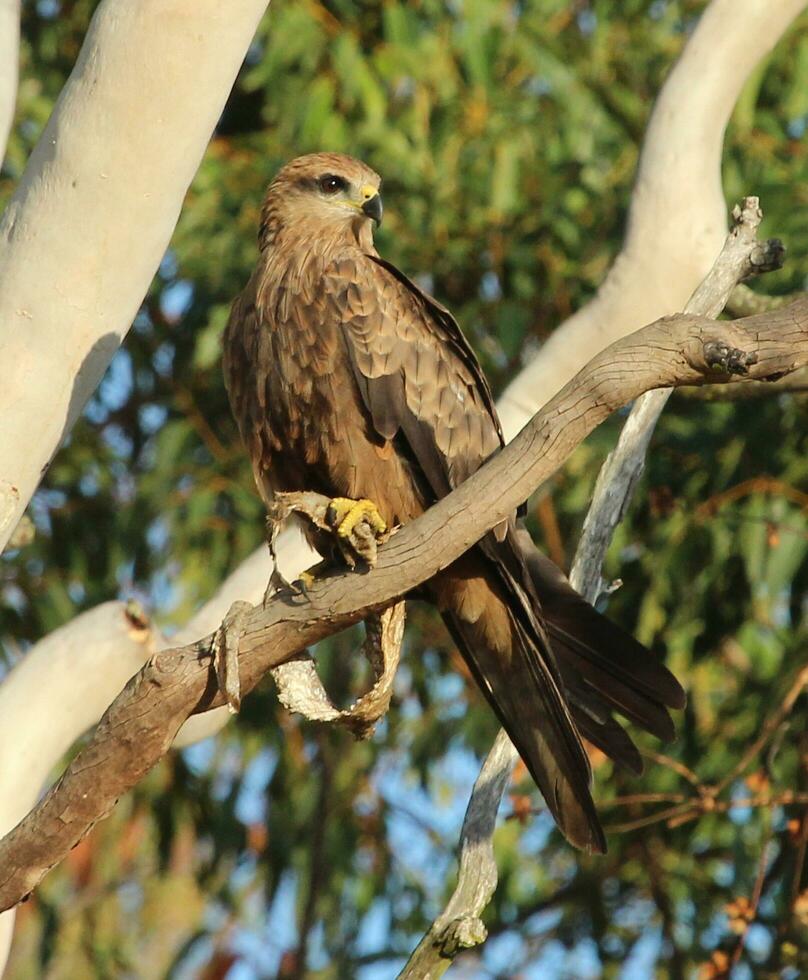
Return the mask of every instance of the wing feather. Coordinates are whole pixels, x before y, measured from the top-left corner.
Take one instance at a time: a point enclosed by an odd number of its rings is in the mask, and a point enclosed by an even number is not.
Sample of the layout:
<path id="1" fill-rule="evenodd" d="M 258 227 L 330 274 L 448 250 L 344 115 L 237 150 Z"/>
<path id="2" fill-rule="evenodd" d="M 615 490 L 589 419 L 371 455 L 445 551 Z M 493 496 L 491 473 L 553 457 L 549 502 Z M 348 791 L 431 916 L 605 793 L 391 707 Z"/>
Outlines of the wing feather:
<path id="1" fill-rule="evenodd" d="M 443 496 L 473 473 L 503 442 L 490 390 L 475 356 L 449 312 L 389 264 L 371 255 L 340 259 L 324 272 L 325 293 L 333 299 L 329 306 L 340 317 L 344 340 L 360 394 L 377 433 L 388 441 L 402 433 L 417 465 L 421 468 L 436 498 Z"/>

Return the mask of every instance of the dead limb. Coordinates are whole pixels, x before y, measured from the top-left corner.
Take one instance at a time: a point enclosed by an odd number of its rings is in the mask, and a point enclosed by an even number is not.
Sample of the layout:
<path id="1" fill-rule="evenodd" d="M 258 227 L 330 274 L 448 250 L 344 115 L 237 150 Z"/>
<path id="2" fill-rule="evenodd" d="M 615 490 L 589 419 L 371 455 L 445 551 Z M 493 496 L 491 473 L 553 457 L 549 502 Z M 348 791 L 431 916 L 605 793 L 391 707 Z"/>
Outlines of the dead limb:
<path id="1" fill-rule="evenodd" d="M 540 484 L 557 470 L 583 438 L 614 411 L 651 388 L 738 380 L 729 361 L 730 373 L 716 372 L 713 354 L 717 346 L 745 354 L 749 376 L 758 380 L 779 377 L 808 364 L 808 300 L 799 300 L 787 308 L 732 323 L 718 323 L 695 314 L 666 317 L 621 340 L 593 359 L 501 452 L 458 489 L 397 533 L 380 550 L 376 567 L 363 576 L 350 571 L 316 580 L 306 596 L 276 596 L 266 605 L 255 606 L 248 612 L 237 653 L 241 696 L 246 696 L 270 668 L 297 657 L 307 646 L 385 608 L 456 559 L 491 528 L 507 517 Z M 166 752 L 185 718 L 225 703 L 212 667 L 212 633 L 197 642 L 155 654 L 129 683 L 106 713 L 91 738 L 43 800 L 0 843 L 0 908 L 9 908 L 27 895 L 45 875 Z"/>
<path id="2" fill-rule="evenodd" d="M 465 947 L 481 944 L 487 935 L 479 917 L 496 889 L 497 869 L 493 856 L 493 836 L 496 814 L 519 754 L 501 729 L 472 792 L 461 835 L 461 855 L 457 886 L 444 911 L 435 920 L 399 976 L 399 980 L 440 976 L 460 949 L 460 943 L 450 949 L 446 942 L 447 921 L 478 922 L 481 928 L 466 935 Z M 645 393 L 635 403 L 616 446 L 601 468 L 573 563 L 570 579 L 575 588 L 592 603 L 611 588 L 602 578 L 603 562 L 615 528 L 625 514 L 642 471 L 651 436 L 672 388 L 663 388 Z M 733 210 L 733 225 L 722 249 L 711 270 L 686 305 L 686 313 L 716 318 L 739 283 L 750 276 L 780 266 L 784 254 L 779 240 L 758 241 L 757 234 L 762 215 L 757 198 L 749 197 Z M 720 342 L 706 346 L 704 352 L 713 365 L 733 378 L 745 377 L 754 362 L 755 352 L 731 348 L 733 343 Z M 484 823 L 489 828 L 486 840 L 478 840 L 472 831 Z M 480 876 L 485 880 L 485 888 L 476 885 Z M 469 863 L 472 847 L 477 863 Z"/>

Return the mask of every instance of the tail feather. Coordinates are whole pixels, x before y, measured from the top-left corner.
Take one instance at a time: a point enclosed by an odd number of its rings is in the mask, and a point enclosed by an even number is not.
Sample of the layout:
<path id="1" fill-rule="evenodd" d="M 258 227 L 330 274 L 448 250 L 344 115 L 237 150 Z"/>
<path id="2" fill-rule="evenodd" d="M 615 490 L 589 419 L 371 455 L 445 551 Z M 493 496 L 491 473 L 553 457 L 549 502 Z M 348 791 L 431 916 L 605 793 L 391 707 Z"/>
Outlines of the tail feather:
<path id="1" fill-rule="evenodd" d="M 674 676 L 639 643 L 600 614 L 574 591 L 559 569 L 537 551 L 525 529 L 511 526 L 503 541 L 491 535 L 429 583 L 428 587 L 474 676 L 533 777 L 565 837 L 578 847 L 605 852 L 605 840 L 590 793 L 591 768 L 580 738 L 581 734 L 615 761 L 636 773 L 642 772 L 642 760 L 630 736 L 612 716 L 614 710 L 664 740 L 675 736 L 668 709 L 684 706 L 684 693 Z"/>
<path id="2" fill-rule="evenodd" d="M 685 692 L 673 674 L 638 641 L 596 610 L 573 589 L 566 577 L 552 561 L 537 550 L 525 528 L 519 528 L 517 535 L 524 559 L 541 602 L 543 616 L 554 625 L 554 631 L 568 634 L 577 646 L 588 651 L 589 659 L 598 663 L 608 672 L 651 699 L 675 709 L 682 709 L 686 702 Z"/>
<path id="3" fill-rule="evenodd" d="M 633 741 L 619 723 L 610 718 L 600 721 L 593 720 L 591 716 L 573 705 L 573 715 L 580 732 L 584 737 L 607 756 L 635 775 L 640 776 L 643 770 L 643 761 Z"/>
<path id="4" fill-rule="evenodd" d="M 431 588 L 446 623 L 477 682 L 524 761 L 562 832 L 573 845 L 592 851 L 606 852 L 605 840 L 590 793 L 591 768 L 560 686 L 561 681 L 540 628 L 534 634 L 512 610 L 512 597 L 507 595 L 507 585 L 481 554 L 472 552 L 432 581 Z"/>
<path id="5" fill-rule="evenodd" d="M 645 647 L 615 624 L 600 614 L 574 590 L 562 572 L 545 556 L 536 549 L 527 531 L 520 527 L 515 533 L 532 582 L 538 596 L 551 641 L 572 705 L 585 696 L 589 707 L 586 738 L 603 748 L 594 736 L 606 722 L 595 722 L 591 709 L 594 703 L 610 717 L 612 709 L 662 740 L 673 740 L 675 729 L 667 708 L 682 709 L 686 703 L 685 693 L 673 674 Z M 625 763 L 626 758 L 617 758 L 611 751 L 604 749 L 616 761 Z M 573 711 L 577 721 L 580 713 Z"/>
<path id="6" fill-rule="evenodd" d="M 663 741 L 672 741 L 675 736 L 674 724 L 667 710 L 662 704 L 623 680 L 618 671 L 612 672 L 604 664 L 605 659 L 597 650 L 558 628 L 551 613 L 547 612 L 548 629 L 556 658 L 577 673 L 607 705 Z"/>

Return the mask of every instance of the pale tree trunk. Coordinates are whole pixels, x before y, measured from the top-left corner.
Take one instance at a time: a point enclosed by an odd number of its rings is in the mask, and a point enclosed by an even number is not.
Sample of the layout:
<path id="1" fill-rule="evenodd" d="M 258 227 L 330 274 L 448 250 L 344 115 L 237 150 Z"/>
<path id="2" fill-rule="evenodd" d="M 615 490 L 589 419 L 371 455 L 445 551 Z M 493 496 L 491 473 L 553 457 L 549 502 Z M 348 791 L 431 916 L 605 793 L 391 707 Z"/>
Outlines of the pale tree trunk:
<path id="1" fill-rule="evenodd" d="M 19 0 L 0 0 L 0 165 L 3 161 L 15 111 L 18 75 L 19 21 L 20 8 Z M 15 915 L 12 911 L 0 915 L 0 971 L 2 973 L 11 942 Z M 7 776 L 4 771 L 0 779 L 5 796 L 16 793 L 16 772 L 10 769 Z M 0 828 L 8 829 L 20 817 L 14 815 L 9 806 L 10 815 L 2 813 L 4 804 L 0 803 Z M 0 720 L 4 733 L 9 731 Z"/>
<path id="2" fill-rule="evenodd" d="M 30 809 L 53 768 L 70 745 L 103 713 L 109 702 L 156 647 L 156 639 L 149 628 L 140 627 L 134 618 L 127 615 L 124 603 L 109 602 L 79 616 L 38 643 L 0 686 L 0 727 L 4 738 L 0 776 L 0 835 L 15 825 Z M 14 916 L 13 910 L 0 915 L 0 974 L 3 969 L 11 939 Z"/>
<path id="3" fill-rule="evenodd" d="M 680 310 L 709 270 L 725 238 L 727 209 L 721 185 L 721 159 L 725 128 L 744 83 L 763 57 L 768 54 L 800 12 L 808 6 L 805 0 L 714 0 L 705 11 L 658 97 L 645 136 L 629 212 L 624 245 L 595 297 L 552 333 L 531 363 L 505 390 L 500 404 L 509 408 L 506 436 L 510 437 L 599 350 L 657 317 Z M 659 227 L 666 229 L 664 243 L 659 242 Z"/>
<path id="4" fill-rule="evenodd" d="M 65 434 L 70 430 L 128 330 L 170 240 L 185 195 L 267 3 L 263 0 L 105 0 L 95 14 L 76 64 L 0 225 L 0 358 L 4 373 L 0 396 L 0 550 L 4 546 Z"/>
<path id="5" fill-rule="evenodd" d="M 15 112 L 18 72 L 20 5 L 19 0 L 0 0 L 0 164 L 4 158 L 5 151 Z"/>
<path id="6" fill-rule="evenodd" d="M 78 60 L 0 224 L 0 358 L 4 378 L 0 390 L 0 552 L 18 522 L 51 459 L 97 385 L 131 323 L 170 240 L 186 193 L 268 0 L 137 0 L 104 0 L 94 16 Z M 93 723 L 148 651 L 148 643 L 134 643 L 122 631 L 119 605 L 95 610 L 91 622 L 81 617 L 37 646 L 37 656 L 14 670 L 4 685 L 0 729 L 17 751 L 4 751 L 0 787 L 0 830 L 12 826 L 29 807 L 47 773 L 80 732 Z M 0 0 L 0 147 L 4 149 L 16 98 L 19 3 Z M 6 959 L 14 916 L 0 916 L 0 970 Z M 119 629 L 100 629 L 109 616 L 118 622 Z M 95 699 L 82 696 L 88 682 L 94 687 Z M 22 765 L 22 746 L 36 765 Z"/>
<path id="7" fill-rule="evenodd" d="M 235 2 L 222 8 L 222 34 L 211 28 L 220 7 L 208 2 L 171 4 L 183 19 L 166 17 L 165 4 L 105 1 L 94 21 L 79 62 L 49 126 L 59 137 L 51 155 L 43 137 L 16 200 L 15 236 L 0 264 L 0 322 L 29 324 L 14 341 L 28 361 L 28 374 L 15 373 L 16 391 L 25 395 L 24 424 L 42 414 L 43 450 L 21 480 L 24 458 L 15 459 L 8 424 L 0 429 L 0 480 L 14 473 L 20 501 L 5 493 L 10 515 L 3 524 L 0 483 L 0 540 L 5 541 L 63 434 L 73 422 L 126 331 L 168 241 L 184 194 L 264 3 Z M 509 437 L 597 350 L 660 314 L 681 308 L 709 267 L 723 240 L 727 221 L 719 178 L 720 150 L 727 117 L 748 75 L 806 4 L 804 0 L 713 0 L 659 97 L 645 140 L 623 249 L 595 299 L 561 326 L 505 393 L 498 406 Z M 0 771 L 0 836 L 28 809 L 43 780 L 79 732 L 94 724 L 131 674 L 129 657 L 147 658 L 152 645 L 165 643 L 154 629 L 137 646 L 114 630 L 102 641 L 92 620 L 79 617 L 32 648 L 30 671 L 13 670 L 2 689 L 11 702 L 26 705 L 26 740 L 42 762 L 33 779 L 12 763 Z M 258 600 L 270 572 L 266 549 L 258 549 L 171 642 L 185 643 L 219 623 L 234 599 Z M 289 531 L 279 541 L 281 568 L 290 578 L 315 559 L 296 531 Z M 220 729 L 230 716 L 224 708 L 189 719 L 176 742 L 187 745 Z M 68 335 L 77 355 L 67 364 L 51 364 L 45 372 L 36 356 L 38 346 L 68 348 Z M 97 704 L 65 695 L 88 672 L 94 673 Z M 71 701 L 76 706 L 72 730 L 49 723 Z M 59 695 L 31 699 L 46 672 L 53 677 Z M 0 710 L 0 742 L 12 745 L 17 733 Z M 139 119 L 140 134 L 121 130 L 120 119 Z M 10 917 L 0 915 L 0 970 L 4 960 L 3 929 Z M 84 183 L 81 208 L 74 199 L 73 178 Z M 163 80 L 151 90 L 159 48 Z M 55 638 L 73 658 L 53 656 Z M 136 178 L 141 156 L 151 180 Z M 11 394 L 9 378 L 4 381 L 0 403 Z M 122 604 L 111 604 L 120 623 L 124 621 Z M 96 75 L 102 92 L 100 104 L 91 82 Z M 97 147 L 94 161 L 81 151 L 87 146 Z M 38 257 L 26 274 L 24 255 Z M 653 234 L 662 224 L 667 231 L 662 241 Z M 63 132 L 68 111 L 73 134 Z M 107 184 L 109 168 L 115 170 L 114 186 Z M 182 64 L 195 66 L 185 79 Z M 8 236 L 9 214 L 0 228 Z M 160 36 L 154 47 L 149 30 Z M 33 441 L 27 428 L 26 452 Z"/>

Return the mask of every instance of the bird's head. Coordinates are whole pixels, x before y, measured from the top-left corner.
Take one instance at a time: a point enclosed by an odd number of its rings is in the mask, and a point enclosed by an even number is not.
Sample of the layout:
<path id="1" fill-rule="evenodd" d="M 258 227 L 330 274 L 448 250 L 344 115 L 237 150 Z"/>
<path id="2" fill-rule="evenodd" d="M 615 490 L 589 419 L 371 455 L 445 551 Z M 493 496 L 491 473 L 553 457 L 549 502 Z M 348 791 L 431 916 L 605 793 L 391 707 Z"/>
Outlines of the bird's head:
<path id="1" fill-rule="evenodd" d="M 270 184 L 262 210 L 260 241 L 262 249 L 285 230 L 304 229 L 311 234 L 332 236 L 354 235 L 361 246 L 372 245 L 372 225 L 382 223 L 382 203 L 379 191 L 381 180 L 377 173 L 360 161 L 347 155 L 332 153 L 317 153 L 296 158 L 284 166 Z"/>

